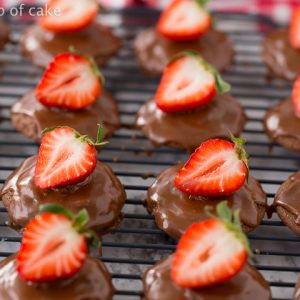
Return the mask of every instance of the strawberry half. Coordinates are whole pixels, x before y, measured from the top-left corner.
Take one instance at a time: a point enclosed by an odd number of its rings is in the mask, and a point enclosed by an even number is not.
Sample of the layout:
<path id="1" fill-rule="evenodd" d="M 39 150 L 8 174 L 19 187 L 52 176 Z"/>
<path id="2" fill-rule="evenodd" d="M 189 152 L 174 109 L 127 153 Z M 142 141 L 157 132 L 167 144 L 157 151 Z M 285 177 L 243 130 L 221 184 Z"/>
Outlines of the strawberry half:
<path id="1" fill-rule="evenodd" d="M 160 17 L 157 27 L 158 32 L 165 37 L 174 41 L 190 41 L 199 39 L 203 35 L 210 29 L 212 22 L 212 18 L 203 5 L 205 1 L 199 0 L 174 0 L 165 10 Z"/>
<path id="2" fill-rule="evenodd" d="M 233 142 L 220 139 L 212 139 L 202 143 L 198 149 L 193 153 L 188 161 L 178 173 L 174 181 L 175 186 L 183 192 L 191 195 L 198 196 L 214 197 L 227 195 L 231 194 L 242 187 L 248 174 L 248 162 L 247 155 L 243 147 L 244 143 L 244 140 L 239 138 L 232 138 Z"/>
<path id="3" fill-rule="evenodd" d="M 182 52 L 175 56 L 167 66 L 164 71 L 155 96 L 157 107 L 166 112 L 178 112 L 197 108 L 210 102 L 217 93 L 221 94 L 230 90 L 230 85 L 223 81 L 217 70 L 206 62 L 197 54 L 193 52 Z"/>
<path id="4" fill-rule="evenodd" d="M 251 254 L 248 241 L 241 229 L 238 210 L 235 212 L 233 218 L 231 210 L 227 207 L 226 202 L 222 202 L 217 206 L 218 218 L 215 217 L 202 222 L 191 225 L 181 238 L 178 244 L 177 249 L 174 255 L 171 268 L 171 277 L 173 281 L 183 288 L 200 288 L 220 283 L 226 281 L 239 273 L 245 264 L 249 254 Z"/>
<path id="5" fill-rule="evenodd" d="M 36 97 L 42 104 L 47 106 L 64 108 L 72 110 L 82 109 L 93 103 L 99 97 L 102 88 L 103 78 L 93 59 L 82 55 L 70 53 L 65 53 L 57 56 L 49 65 L 35 91 Z"/>
<path id="6" fill-rule="evenodd" d="M 77 183 L 82 181 L 90 175 L 94 171 L 97 160 L 97 152 L 95 146 L 104 145 L 101 141 L 103 134 L 103 129 L 99 126 L 97 139 L 94 143 L 87 135 L 81 135 L 76 131 L 69 127 L 59 127 L 46 129 L 42 138 L 37 159 L 34 181 L 36 186 L 43 189 L 59 187 Z"/>
<path id="7" fill-rule="evenodd" d="M 293 87 L 292 94 L 292 98 L 294 110 L 296 116 L 300 118 L 300 75 L 296 80 Z"/>
<path id="8" fill-rule="evenodd" d="M 293 12 L 289 30 L 289 39 L 290 43 L 294 48 L 299 49 L 300 49 L 300 6 L 298 6 Z"/>
<path id="9" fill-rule="evenodd" d="M 30 223 L 25 228 L 22 240 L 21 247 L 16 259 L 17 263 L 17 270 L 22 278 L 26 281 L 37 283 L 47 282 L 70 277 L 79 271 L 85 260 L 88 250 L 87 240 L 95 240 L 95 234 L 84 227 L 88 221 L 88 214 L 84 209 L 75 216 L 70 212 L 59 206 L 55 205 L 47 205 L 41 208 L 42 213 L 30 221 Z"/>
<path id="10" fill-rule="evenodd" d="M 97 15 L 99 6 L 96 0 L 50 0 L 45 7 L 43 15 L 39 18 L 39 22 L 40 26 L 47 30 L 58 33 L 62 32 L 66 32 L 77 31 L 86 27 L 94 20 Z M 46 12 L 51 10 L 51 14 Z"/>

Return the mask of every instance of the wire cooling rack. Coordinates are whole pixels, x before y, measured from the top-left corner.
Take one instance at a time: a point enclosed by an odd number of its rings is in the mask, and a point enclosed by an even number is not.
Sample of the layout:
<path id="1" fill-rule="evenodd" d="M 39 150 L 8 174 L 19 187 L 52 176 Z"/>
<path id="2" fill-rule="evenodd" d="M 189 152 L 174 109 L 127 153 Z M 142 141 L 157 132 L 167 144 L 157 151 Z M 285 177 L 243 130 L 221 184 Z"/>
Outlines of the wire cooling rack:
<path id="1" fill-rule="evenodd" d="M 128 196 L 124 210 L 124 219 L 118 228 L 111 234 L 105 236 L 103 240 L 103 260 L 111 271 L 117 291 L 115 299 L 139 299 L 142 294 L 142 286 L 141 277 L 144 271 L 157 261 L 175 250 L 175 243 L 156 227 L 153 217 L 149 215 L 143 205 L 147 189 L 159 172 L 181 160 L 186 160 L 187 156 L 184 151 L 167 148 L 153 149 L 140 131 L 133 129 L 135 115 L 140 106 L 154 94 L 159 78 L 147 78 L 140 72 L 132 48 L 134 37 L 138 32 L 155 23 L 159 12 L 140 8 L 106 12 L 99 19 L 113 27 L 123 41 L 123 47 L 118 56 L 112 59 L 107 67 L 102 69 L 106 79 L 106 88 L 115 96 L 121 112 L 122 128 L 116 132 L 108 144 L 99 155 L 99 159 L 111 166 L 124 185 Z M 229 34 L 234 42 L 236 51 L 235 62 L 224 78 L 233 85 L 232 93 L 241 103 L 246 110 L 249 120 L 243 135 L 247 140 L 247 149 L 250 154 L 251 174 L 259 179 L 268 195 L 268 201 L 270 205 L 279 186 L 292 173 L 299 169 L 300 163 L 299 155 L 287 151 L 277 145 L 271 145 L 263 131 L 261 121 L 266 109 L 272 106 L 279 100 L 289 95 L 290 87 L 278 81 L 266 82 L 266 70 L 260 58 L 260 44 L 264 34 L 274 26 L 270 21 L 260 16 L 232 14 L 216 14 L 216 26 Z M 36 153 L 39 146 L 13 130 L 10 121 L 10 107 L 27 91 L 35 87 L 42 72 L 20 56 L 18 43 L 21 33 L 33 20 L 22 21 L 16 17 L 7 17 L 12 29 L 12 41 L 0 55 L 0 118 L 0 184 L 2 185 L 9 174 L 27 157 Z M 272 219 L 265 218 L 261 225 L 253 232 L 249 234 L 251 245 L 255 253 L 256 266 L 270 283 L 274 299 L 292 299 L 293 288 L 300 271 L 300 239 L 281 223 L 275 214 Z M 4 258 L 19 249 L 20 235 L 6 225 L 7 217 L 6 210 L 0 204 L 0 256 Z"/>

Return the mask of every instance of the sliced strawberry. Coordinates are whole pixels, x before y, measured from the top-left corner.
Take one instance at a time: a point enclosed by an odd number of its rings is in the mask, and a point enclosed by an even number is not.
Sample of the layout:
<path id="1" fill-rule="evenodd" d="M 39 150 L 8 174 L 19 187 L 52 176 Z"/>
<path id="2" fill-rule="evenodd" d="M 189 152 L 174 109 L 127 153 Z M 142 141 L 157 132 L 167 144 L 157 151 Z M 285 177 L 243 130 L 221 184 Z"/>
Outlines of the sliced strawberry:
<path id="1" fill-rule="evenodd" d="M 40 26 L 47 30 L 58 33 L 62 32 L 77 31 L 84 28 L 90 24 L 94 20 L 97 15 L 98 11 L 98 4 L 96 0 L 49 0 L 44 10 L 43 16 L 40 17 L 39 22 Z M 47 13 L 48 10 L 52 13 Z"/>
<path id="2" fill-rule="evenodd" d="M 300 75 L 296 80 L 293 87 L 292 96 L 293 105 L 296 116 L 300 118 Z"/>
<path id="3" fill-rule="evenodd" d="M 50 204 L 43 207 L 42 213 L 30 221 L 24 231 L 20 250 L 17 256 L 17 269 L 20 275 L 24 280 L 37 283 L 50 281 L 67 278 L 78 272 L 84 263 L 88 250 L 87 241 L 95 238 L 94 233 L 85 227 L 88 221 L 88 214 L 84 209 L 75 216 L 70 212 L 59 206 Z"/>
<path id="4" fill-rule="evenodd" d="M 100 133 L 95 144 L 88 136 L 82 136 L 72 128 L 68 127 L 57 127 L 47 130 L 42 139 L 38 154 L 34 179 L 36 186 L 46 189 L 59 187 L 77 183 L 82 181 L 90 175 L 94 171 L 97 160 L 97 153 L 95 146 L 104 144 L 100 142 Z M 102 130 L 99 126 L 99 132 Z"/>
<path id="5" fill-rule="evenodd" d="M 200 37 L 208 31 L 211 26 L 212 22 L 212 18 L 200 2 L 203 1 L 195 0 L 175 0 L 171 2 L 171 3 L 162 14 L 158 22 L 157 29 L 159 33 L 165 37 L 174 41 L 190 41 L 199 39 Z"/>
<path id="6" fill-rule="evenodd" d="M 47 106 L 51 106 L 65 108 L 72 110 L 82 109 L 93 103 L 101 93 L 102 86 L 101 77 L 102 76 L 100 72 L 92 59 L 78 54 L 64 53 L 65 54 L 58 55 L 49 65 L 35 91 L 37 99 L 43 104 Z"/>
<path id="7" fill-rule="evenodd" d="M 232 224 L 232 213 L 225 203 L 221 202 L 218 206 L 218 211 L 224 219 L 218 218 L 214 218 L 198 223 L 191 225 L 181 238 L 178 244 L 177 249 L 174 255 L 171 270 L 171 278 L 180 286 L 184 288 L 199 288 L 212 285 L 226 281 L 239 273 L 245 264 L 250 252 L 249 245 L 247 239 L 243 233 L 240 226 L 238 213 L 235 213 L 234 222 Z"/>
<path id="8" fill-rule="evenodd" d="M 289 37 L 290 43 L 294 48 L 299 49 L 300 49 L 300 6 L 298 6 L 293 12 L 289 30 Z"/>
<path id="9" fill-rule="evenodd" d="M 204 105 L 211 101 L 217 92 L 222 93 L 226 92 L 230 89 L 230 85 L 223 81 L 216 69 L 203 60 L 198 54 L 191 52 L 184 52 L 178 54 L 167 66 L 164 71 L 163 75 L 155 96 L 157 107 L 166 112 L 178 112 L 193 109 Z"/>
<path id="10" fill-rule="evenodd" d="M 244 183 L 248 173 L 247 158 L 247 154 L 243 148 L 244 140 L 237 138 L 233 138 L 233 142 L 219 139 L 215 139 L 209 140 L 201 144 L 199 148 L 193 153 L 188 161 L 178 173 L 174 181 L 174 183 L 178 189 L 188 194 L 198 196 L 205 196 L 209 197 L 229 195 L 239 189 Z"/>

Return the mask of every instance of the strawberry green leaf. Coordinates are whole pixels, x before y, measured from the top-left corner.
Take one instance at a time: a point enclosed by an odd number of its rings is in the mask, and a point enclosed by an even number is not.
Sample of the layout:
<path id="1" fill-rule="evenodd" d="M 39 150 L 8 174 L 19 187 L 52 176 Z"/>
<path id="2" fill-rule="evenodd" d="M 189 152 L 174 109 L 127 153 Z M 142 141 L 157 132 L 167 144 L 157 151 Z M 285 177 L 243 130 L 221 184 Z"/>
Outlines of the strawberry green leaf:
<path id="1" fill-rule="evenodd" d="M 228 206 L 226 201 L 222 201 L 221 203 L 217 205 L 216 209 L 217 213 L 217 217 L 218 216 L 221 218 L 230 222 L 232 219 L 232 212 Z"/>
<path id="2" fill-rule="evenodd" d="M 86 209 L 82 209 L 73 219 L 72 226 L 79 232 L 81 232 L 82 229 L 85 229 L 85 227 L 87 224 L 89 220 L 89 216 L 87 211 Z"/>
<path id="3" fill-rule="evenodd" d="M 209 0 L 194 0 L 201 6 L 205 6 Z"/>
<path id="4" fill-rule="evenodd" d="M 246 236 L 242 230 L 240 219 L 240 211 L 238 210 L 234 210 L 232 214 L 232 212 L 228 206 L 227 201 L 222 201 L 216 206 L 216 210 L 217 214 L 212 217 L 217 218 L 223 221 L 227 229 L 242 243 L 250 257 L 253 255 L 251 250 L 250 247 L 249 242 Z M 205 212 L 207 210 L 206 206 L 205 208 Z"/>
<path id="5" fill-rule="evenodd" d="M 213 73 L 214 73 L 216 85 L 218 94 L 223 94 L 230 91 L 231 87 L 229 83 L 225 82 L 219 72 L 213 67 L 214 71 Z"/>
<path id="6" fill-rule="evenodd" d="M 73 213 L 61 206 L 56 204 L 46 204 L 39 207 L 39 212 L 42 213 L 47 212 L 49 213 L 62 214 L 68 218 L 68 219 L 72 220 L 73 218 Z"/>
<path id="7" fill-rule="evenodd" d="M 95 233 L 95 232 L 89 229 L 86 229 L 83 233 L 86 237 L 88 241 L 88 245 L 91 247 L 98 249 L 99 248 L 101 243 L 100 242 L 99 238 L 98 237 Z"/>

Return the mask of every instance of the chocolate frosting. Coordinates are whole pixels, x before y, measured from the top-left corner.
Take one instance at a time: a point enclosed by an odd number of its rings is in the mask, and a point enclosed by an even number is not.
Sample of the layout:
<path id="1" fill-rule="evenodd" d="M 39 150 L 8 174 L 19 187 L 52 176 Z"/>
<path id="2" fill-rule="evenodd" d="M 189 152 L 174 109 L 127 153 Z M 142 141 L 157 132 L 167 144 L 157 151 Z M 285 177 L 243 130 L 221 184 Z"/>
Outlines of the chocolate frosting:
<path id="1" fill-rule="evenodd" d="M 187 50 L 193 50 L 199 52 L 203 57 L 206 60 L 211 64 L 215 66 L 218 70 L 222 71 L 228 68 L 233 60 L 234 50 L 232 42 L 225 33 L 212 29 L 197 41 L 187 42 L 174 42 L 163 37 L 157 32 L 155 28 L 150 28 L 138 34 L 134 43 L 135 51 L 141 66 L 144 70 L 144 71 L 150 75 L 159 75 L 172 57 L 179 52 Z"/>
<path id="2" fill-rule="evenodd" d="M 161 173 L 153 184 L 148 190 L 147 207 L 150 213 L 154 215 L 158 227 L 164 231 L 174 239 L 179 239 L 191 224 L 208 219 L 204 209 L 207 205 L 215 208 L 222 201 L 227 200 L 229 207 L 233 210 L 240 209 L 240 216 L 244 231 L 249 231 L 255 228 L 260 222 L 264 215 L 267 202 L 267 198 L 260 185 L 253 177 L 249 176 L 248 182 L 240 189 L 230 196 L 217 198 L 197 197 L 190 196 L 177 189 L 174 184 L 174 180 L 178 172 L 183 167 L 182 163 L 167 169 Z"/>
<path id="3" fill-rule="evenodd" d="M 175 113 L 165 113 L 157 107 L 154 99 L 152 99 L 142 106 L 137 115 L 136 125 L 139 127 L 155 146 L 169 145 L 170 146 L 181 147 L 191 151 L 198 147 L 202 142 L 210 138 L 228 136 L 230 131 L 234 136 L 238 136 L 242 131 L 246 122 L 246 116 L 244 111 L 240 104 L 227 94 L 216 96 L 216 98 L 206 106 L 189 112 Z"/>
<path id="4" fill-rule="evenodd" d="M 103 263 L 91 257 L 87 257 L 85 262 L 80 271 L 75 275 L 69 279 L 45 284 L 27 284 L 17 273 L 15 255 L 13 255 L 0 262 L 0 296 L 1 300 L 54 300 L 52 299 L 61 300 L 108 300 L 112 299 L 115 290 L 112 284 L 111 277 L 108 271 Z"/>
<path id="5" fill-rule="evenodd" d="M 300 172 L 297 172 L 289 177 L 287 181 L 284 182 L 276 193 L 274 201 L 273 206 L 276 210 L 279 208 L 283 208 L 287 213 L 290 219 L 293 221 L 294 225 L 298 227 L 298 230 L 300 230 L 300 200 L 299 202 L 300 196 Z M 289 221 L 284 219 L 284 215 L 280 214 L 281 217 L 283 217 L 283 221 Z"/>
<path id="6" fill-rule="evenodd" d="M 10 31 L 7 25 L 1 20 L 0 21 L 0 49 L 4 49 L 3 48 L 5 45 L 9 40 L 9 35 Z"/>
<path id="7" fill-rule="evenodd" d="M 45 30 L 38 25 L 33 25 L 26 30 L 21 39 L 21 49 L 24 55 L 32 60 L 32 63 L 40 67 L 46 67 L 55 56 L 61 53 L 68 51 L 70 46 L 72 46 L 77 50 L 84 54 L 93 56 L 96 61 L 99 65 L 104 64 L 109 58 L 117 53 L 120 47 L 120 41 L 109 28 L 97 22 L 95 22 L 80 31 L 65 33 L 55 33 Z"/>
<path id="8" fill-rule="evenodd" d="M 265 116 L 263 121 L 266 132 L 271 140 L 283 145 L 289 149 L 293 151 L 300 151 L 300 118 L 296 117 L 293 107 L 292 99 L 290 97 L 286 99 L 279 102 L 267 112 Z"/>
<path id="9" fill-rule="evenodd" d="M 259 272 L 253 267 L 247 264 L 245 266 L 240 273 L 231 279 L 221 284 L 200 289 L 194 289 L 182 288 L 173 282 L 170 275 L 172 256 L 170 256 L 161 261 L 147 271 L 144 276 L 143 280 L 145 300 L 227 300 L 252 300 L 256 299 L 263 300 L 271 300 L 271 292 L 268 284 Z"/>
<path id="10" fill-rule="evenodd" d="M 294 300 L 300 300 L 300 280 L 298 280 L 296 284 L 294 292 L 293 297 Z"/>
<path id="11" fill-rule="evenodd" d="M 34 91 L 31 91 L 19 100 L 12 108 L 12 117 L 15 114 L 23 114 L 32 118 L 35 125 L 37 133 L 34 138 L 36 140 L 40 140 L 42 130 L 49 127 L 58 126 L 69 126 L 77 130 L 82 134 L 86 134 L 93 138 L 95 138 L 97 134 L 97 124 L 102 123 L 104 126 L 104 134 L 106 138 L 111 136 L 114 131 L 120 127 L 120 120 L 117 105 L 111 95 L 106 91 L 102 90 L 100 98 L 93 103 L 93 104 L 82 110 L 74 111 L 58 108 L 48 107 L 42 104 L 36 99 Z M 22 128 L 18 128 L 19 123 L 18 121 L 14 124 L 17 129 L 22 131 Z"/>
<path id="12" fill-rule="evenodd" d="M 26 159 L 7 179 L 1 191 L 0 196 L 8 212 L 10 225 L 17 229 L 24 227 L 38 212 L 39 205 L 47 203 L 57 203 L 74 212 L 77 212 L 85 207 L 89 213 L 90 219 L 88 226 L 95 230 L 99 235 L 108 232 L 119 224 L 121 217 L 121 210 L 125 202 L 126 194 L 121 183 L 108 166 L 98 161 L 95 170 L 85 181 L 78 184 L 58 189 L 40 189 L 34 183 L 34 175 L 36 163 L 36 155 Z"/>
<path id="13" fill-rule="evenodd" d="M 300 51 L 292 47 L 289 42 L 289 34 L 288 29 L 278 29 L 269 33 L 265 38 L 262 44 L 262 54 L 263 58 L 269 69 L 271 76 L 280 78 L 291 81 L 295 79 L 300 72 Z"/>

